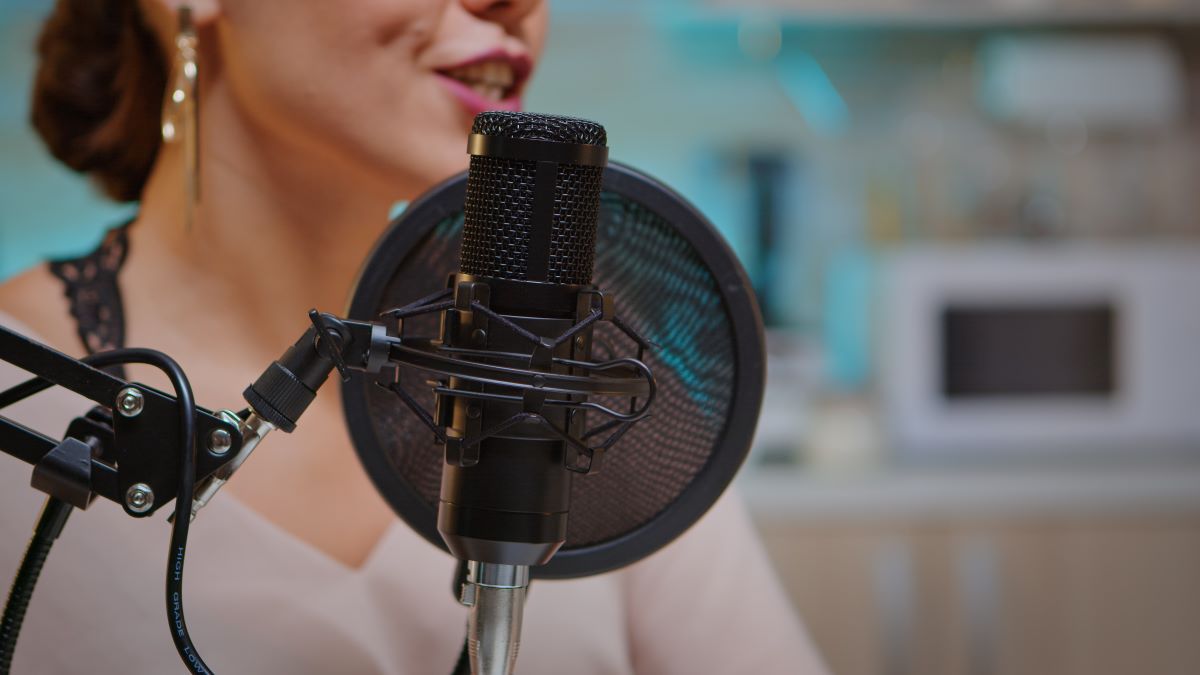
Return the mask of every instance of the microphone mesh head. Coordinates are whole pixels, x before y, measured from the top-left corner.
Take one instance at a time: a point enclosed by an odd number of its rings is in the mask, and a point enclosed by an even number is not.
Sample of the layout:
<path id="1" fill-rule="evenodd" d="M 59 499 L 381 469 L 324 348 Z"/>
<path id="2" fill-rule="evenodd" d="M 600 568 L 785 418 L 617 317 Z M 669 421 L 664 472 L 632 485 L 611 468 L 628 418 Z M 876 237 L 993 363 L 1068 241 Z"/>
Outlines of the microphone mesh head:
<path id="1" fill-rule="evenodd" d="M 535 140 L 575 144 L 606 145 L 607 140 L 605 128 L 598 123 L 573 117 L 521 112 L 488 111 L 478 114 L 474 121 L 471 133 L 527 140 Z"/>
<path id="2" fill-rule="evenodd" d="M 591 282 L 595 250 L 596 226 L 603 167 L 560 163 L 555 168 L 553 201 L 544 205 L 535 204 L 535 187 L 538 161 L 474 155 L 470 159 L 465 206 L 464 234 L 460 254 L 460 269 L 465 273 L 504 279 L 544 281 L 563 284 L 587 284 Z M 606 132 L 601 125 L 581 119 L 530 113 L 484 112 L 476 117 L 471 133 L 547 143 L 602 145 L 606 144 Z M 546 235 L 533 232 L 538 208 L 551 209 L 551 221 L 545 279 L 531 276 L 531 255 L 538 255 L 539 242 L 531 242 L 531 237 Z"/>

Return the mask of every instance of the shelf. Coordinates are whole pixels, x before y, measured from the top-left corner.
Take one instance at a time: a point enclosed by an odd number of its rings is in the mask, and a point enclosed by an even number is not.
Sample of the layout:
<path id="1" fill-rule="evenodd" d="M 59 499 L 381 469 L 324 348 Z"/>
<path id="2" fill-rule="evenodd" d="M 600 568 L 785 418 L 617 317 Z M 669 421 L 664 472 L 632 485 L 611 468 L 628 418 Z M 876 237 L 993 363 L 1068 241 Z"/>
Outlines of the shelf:
<path id="1" fill-rule="evenodd" d="M 554 20 L 567 23 L 587 23 L 598 20 L 626 22 L 633 18 L 643 18 L 677 28 L 736 25 L 747 19 L 776 19 L 786 28 L 901 29 L 975 29 L 1056 27 L 1067 28 L 1160 27 L 1165 26 L 1200 27 L 1200 1 L 1136 1 L 1097 3 L 1086 0 L 1059 3 L 1034 0 L 979 0 L 967 3 L 932 0 L 841 0 L 707 0 L 695 3 L 670 3 L 663 5 L 625 0 L 596 3 L 589 0 L 559 0 L 554 6 Z"/>
<path id="2" fill-rule="evenodd" d="M 890 0 L 846 0 L 839 2 L 827 0 L 707 0 L 702 11 L 711 15 L 743 16 L 748 13 L 771 14 L 789 24 L 838 24 L 886 27 L 980 27 L 1058 26 L 1183 25 L 1200 25 L 1200 2 L 1138 2 L 1134 0 L 1123 2 L 1054 2 L 1042 0 L 981 0 L 971 3 L 938 2 L 933 0 L 912 0 L 905 2 Z"/>
<path id="3" fill-rule="evenodd" d="M 1127 516 L 1200 515 L 1200 463 L 1182 461 L 1175 463 L 1078 468 L 1065 466 L 1043 469 L 896 469 L 858 475 L 830 475 L 787 469 L 769 470 L 749 466 L 738 478 L 739 489 L 757 518 L 817 523 L 910 520 L 932 521 L 1029 519 Z"/>

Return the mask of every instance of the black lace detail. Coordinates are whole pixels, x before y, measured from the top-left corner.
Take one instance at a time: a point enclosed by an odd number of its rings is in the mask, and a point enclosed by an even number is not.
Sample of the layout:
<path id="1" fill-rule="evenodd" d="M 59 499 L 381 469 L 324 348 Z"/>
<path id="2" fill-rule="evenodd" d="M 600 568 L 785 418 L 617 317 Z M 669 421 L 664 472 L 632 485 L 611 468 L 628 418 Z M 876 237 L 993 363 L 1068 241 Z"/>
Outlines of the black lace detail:
<path id="1" fill-rule="evenodd" d="M 125 347 L 125 315 L 117 277 L 128 253 L 128 223 L 108 232 L 100 246 L 90 254 L 76 259 L 49 262 L 50 272 L 63 281 L 71 315 L 77 323 L 77 333 L 88 354 Z"/>

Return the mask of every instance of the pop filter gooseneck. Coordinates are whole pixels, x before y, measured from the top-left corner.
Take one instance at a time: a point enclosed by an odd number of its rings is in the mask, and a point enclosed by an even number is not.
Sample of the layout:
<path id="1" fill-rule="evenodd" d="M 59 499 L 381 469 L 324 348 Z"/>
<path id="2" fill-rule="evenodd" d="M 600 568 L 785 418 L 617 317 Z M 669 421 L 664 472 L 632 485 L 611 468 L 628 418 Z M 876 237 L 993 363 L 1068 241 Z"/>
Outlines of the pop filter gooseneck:
<path id="1" fill-rule="evenodd" d="M 712 225 L 679 195 L 644 174 L 616 163 L 604 169 L 594 268 L 594 285 L 616 299 L 616 311 L 627 324 L 655 346 L 644 359 L 657 378 L 657 398 L 650 417 L 633 426 L 604 458 L 602 470 L 573 480 L 566 542 L 547 564 L 531 568 L 534 577 L 563 578 L 596 574 L 633 563 L 674 540 L 701 517 L 729 484 L 748 452 L 762 400 L 765 356 L 761 318 L 748 280 L 736 258 Z M 445 449 L 436 443 L 427 425 L 369 375 L 355 374 L 343 387 L 344 411 L 356 450 L 372 481 L 399 516 L 434 545 L 447 548 L 436 526 Z M 350 319 L 377 320 L 383 312 L 445 289 L 447 276 L 459 269 L 467 180 L 465 172 L 432 189 L 392 223 L 362 269 L 348 312 Z M 427 410 L 434 409 L 434 394 L 426 382 L 411 377 L 400 382 L 409 396 Z M 616 358 L 622 338 L 611 324 L 596 326 L 593 351 L 602 356 L 608 344 Z M 437 336 L 437 316 L 406 318 L 406 331 Z"/>

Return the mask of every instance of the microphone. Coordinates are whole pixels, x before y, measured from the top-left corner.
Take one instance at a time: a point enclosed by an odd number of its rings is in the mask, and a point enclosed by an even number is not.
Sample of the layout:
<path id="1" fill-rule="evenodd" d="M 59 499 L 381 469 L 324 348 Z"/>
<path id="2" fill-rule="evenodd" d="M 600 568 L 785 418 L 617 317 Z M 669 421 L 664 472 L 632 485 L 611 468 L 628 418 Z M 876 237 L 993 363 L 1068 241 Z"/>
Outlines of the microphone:
<path id="1" fill-rule="evenodd" d="M 452 377 L 435 399 L 435 415 L 444 426 L 446 448 L 436 526 L 450 551 L 468 566 L 459 601 L 469 606 L 468 647 L 474 673 L 509 673 L 515 663 L 530 566 L 545 564 L 566 541 L 573 469 L 581 458 L 564 436 L 581 437 L 585 430 L 585 397 L 566 393 L 562 400 L 576 405 L 546 405 L 554 393 L 540 373 L 580 377 L 592 350 L 592 323 L 586 320 L 597 311 L 603 314 L 603 296 L 591 287 L 602 176 L 607 159 L 606 134 L 602 125 L 580 119 L 527 113 L 486 112 L 476 116 L 467 148 L 470 155 L 459 272 L 451 277 L 455 305 L 443 313 L 440 338 L 444 348 L 481 350 L 478 360 L 495 364 L 522 364 L 534 373 L 532 386 L 515 395 L 508 381 L 481 382 Z"/>
<path id="2" fill-rule="evenodd" d="M 477 117 L 468 143 L 470 169 L 434 188 L 410 205 L 381 238 L 361 271 L 345 321 L 348 326 L 386 316 L 387 368 L 360 370 L 359 338 L 347 340 L 343 408 L 358 457 L 380 493 L 413 529 L 460 560 L 455 596 L 468 607 L 468 641 L 457 672 L 508 673 L 514 664 L 528 579 L 584 577 L 628 565 L 667 545 L 699 519 L 732 480 L 749 448 L 762 397 L 765 353 L 761 320 L 746 274 L 716 229 L 687 201 L 653 178 L 608 160 L 604 127 L 584 120 L 533 114 L 488 112 Z M 644 421 L 653 403 L 655 420 Z"/>

